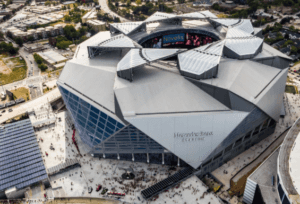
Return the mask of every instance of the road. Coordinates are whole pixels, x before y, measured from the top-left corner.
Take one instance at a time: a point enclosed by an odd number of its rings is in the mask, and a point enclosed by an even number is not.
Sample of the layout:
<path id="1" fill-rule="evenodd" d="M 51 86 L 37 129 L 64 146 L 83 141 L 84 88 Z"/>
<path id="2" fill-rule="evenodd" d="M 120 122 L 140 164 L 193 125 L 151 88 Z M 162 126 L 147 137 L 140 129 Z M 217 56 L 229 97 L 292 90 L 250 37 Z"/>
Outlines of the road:
<path id="1" fill-rule="evenodd" d="M 61 95 L 58 89 L 59 88 L 54 89 L 54 90 L 47 93 L 40 97 L 33 100 L 31 100 L 25 103 L 23 103 L 19 105 L 11 107 L 14 110 L 11 112 L 6 111 L 5 113 L 2 113 L 2 115 L 0 118 L 0 123 L 2 123 L 9 119 L 13 118 L 17 116 L 25 113 L 28 111 L 30 111 L 35 107 L 42 105 L 59 98 Z"/>
<path id="2" fill-rule="evenodd" d="M 110 10 L 107 4 L 107 0 L 99 0 L 99 5 L 100 5 L 102 10 L 106 13 L 107 13 L 112 16 L 119 17 L 121 21 L 122 22 L 126 22 L 130 21 L 122 17 Z"/>
<path id="3" fill-rule="evenodd" d="M 25 59 L 28 69 L 28 71 L 27 76 L 30 77 L 29 73 L 31 72 L 33 74 L 30 76 L 39 76 L 40 74 L 40 68 L 39 70 L 38 66 L 33 57 L 33 55 L 24 50 L 24 47 L 23 47 L 19 49 L 19 54 Z"/>

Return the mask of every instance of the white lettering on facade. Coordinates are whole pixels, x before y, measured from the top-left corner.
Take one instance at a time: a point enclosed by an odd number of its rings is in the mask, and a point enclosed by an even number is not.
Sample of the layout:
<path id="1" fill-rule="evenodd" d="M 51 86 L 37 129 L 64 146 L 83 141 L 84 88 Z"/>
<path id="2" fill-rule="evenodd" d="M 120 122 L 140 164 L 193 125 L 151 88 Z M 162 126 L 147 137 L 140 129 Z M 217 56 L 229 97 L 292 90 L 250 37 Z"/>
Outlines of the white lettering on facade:
<path id="1" fill-rule="evenodd" d="M 181 139 L 182 142 L 192 142 L 204 140 L 206 136 L 210 136 L 214 134 L 213 133 L 212 131 L 210 132 L 205 132 L 201 131 L 201 132 L 182 133 L 174 133 L 174 138 Z"/>

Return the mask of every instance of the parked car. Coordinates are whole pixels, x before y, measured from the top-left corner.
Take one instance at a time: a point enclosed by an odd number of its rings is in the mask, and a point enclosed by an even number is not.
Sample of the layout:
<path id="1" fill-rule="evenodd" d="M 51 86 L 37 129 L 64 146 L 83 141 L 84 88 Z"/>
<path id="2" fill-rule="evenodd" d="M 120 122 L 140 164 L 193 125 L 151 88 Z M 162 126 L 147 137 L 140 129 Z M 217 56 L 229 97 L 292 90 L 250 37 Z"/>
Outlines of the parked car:
<path id="1" fill-rule="evenodd" d="M 92 187 L 88 187 L 88 193 L 91 194 L 93 190 L 93 188 Z"/>
<path id="2" fill-rule="evenodd" d="M 97 192 L 101 190 L 102 186 L 100 185 L 99 184 L 96 190 Z"/>
<path id="3" fill-rule="evenodd" d="M 6 110 L 2 110 L 1 113 L 7 112 L 6 111 Z"/>
<path id="4" fill-rule="evenodd" d="M 12 112 L 13 110 L 11 108 L 7 111 Z"/>
<path id="5" fill-rule="evenodd" d="M 103 188 L 102 192 L 100 193 L 103 195 L 109 190 L 107 188 Z"/>

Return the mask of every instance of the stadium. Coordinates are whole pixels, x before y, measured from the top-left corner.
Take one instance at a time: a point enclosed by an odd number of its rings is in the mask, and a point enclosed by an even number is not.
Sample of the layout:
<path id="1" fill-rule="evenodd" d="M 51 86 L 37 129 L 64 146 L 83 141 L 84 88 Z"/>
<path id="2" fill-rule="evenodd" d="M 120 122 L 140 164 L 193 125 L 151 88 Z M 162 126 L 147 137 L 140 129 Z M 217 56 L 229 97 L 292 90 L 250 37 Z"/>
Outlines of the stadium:
<path id="1" fill-rule="evenodd" d="M 143 22 L 110 23 L 110 31 L 100 32 L 78 46 L 73 59 L 67 62 L 57 83 L 64 101 L 82 141 L 90 153 L 95 157 L 191 167 L 202 175 L 213 170 L 273 133 L 281 113 L 284 92 L 290 58 L 263 42 L 262 30 L 254 28 L 249 19 L 226 19 L 218 18 L 208 10 L 180 15 L 157 12 Z"/>

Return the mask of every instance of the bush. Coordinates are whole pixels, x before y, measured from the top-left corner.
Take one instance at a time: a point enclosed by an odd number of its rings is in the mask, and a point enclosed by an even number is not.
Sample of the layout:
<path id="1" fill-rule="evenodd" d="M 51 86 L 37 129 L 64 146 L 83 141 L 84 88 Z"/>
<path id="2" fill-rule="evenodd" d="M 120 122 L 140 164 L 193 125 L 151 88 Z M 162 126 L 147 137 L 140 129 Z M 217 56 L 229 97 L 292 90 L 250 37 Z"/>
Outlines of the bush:
<path id="1" fill-rule="evenodd" d="M 39 64 L 38 67 L 39 69 L 40 67 L 41 71 L 45 71 L 48 67 L 42 63 L 43 64 Z"/>
<path id="2" fill-rule="evenodd" d="M 43 58 L 37 54 L 35 52 L 33 55 L 35 60 L 38 65 L 41 65 L 43 62 Z"/>

